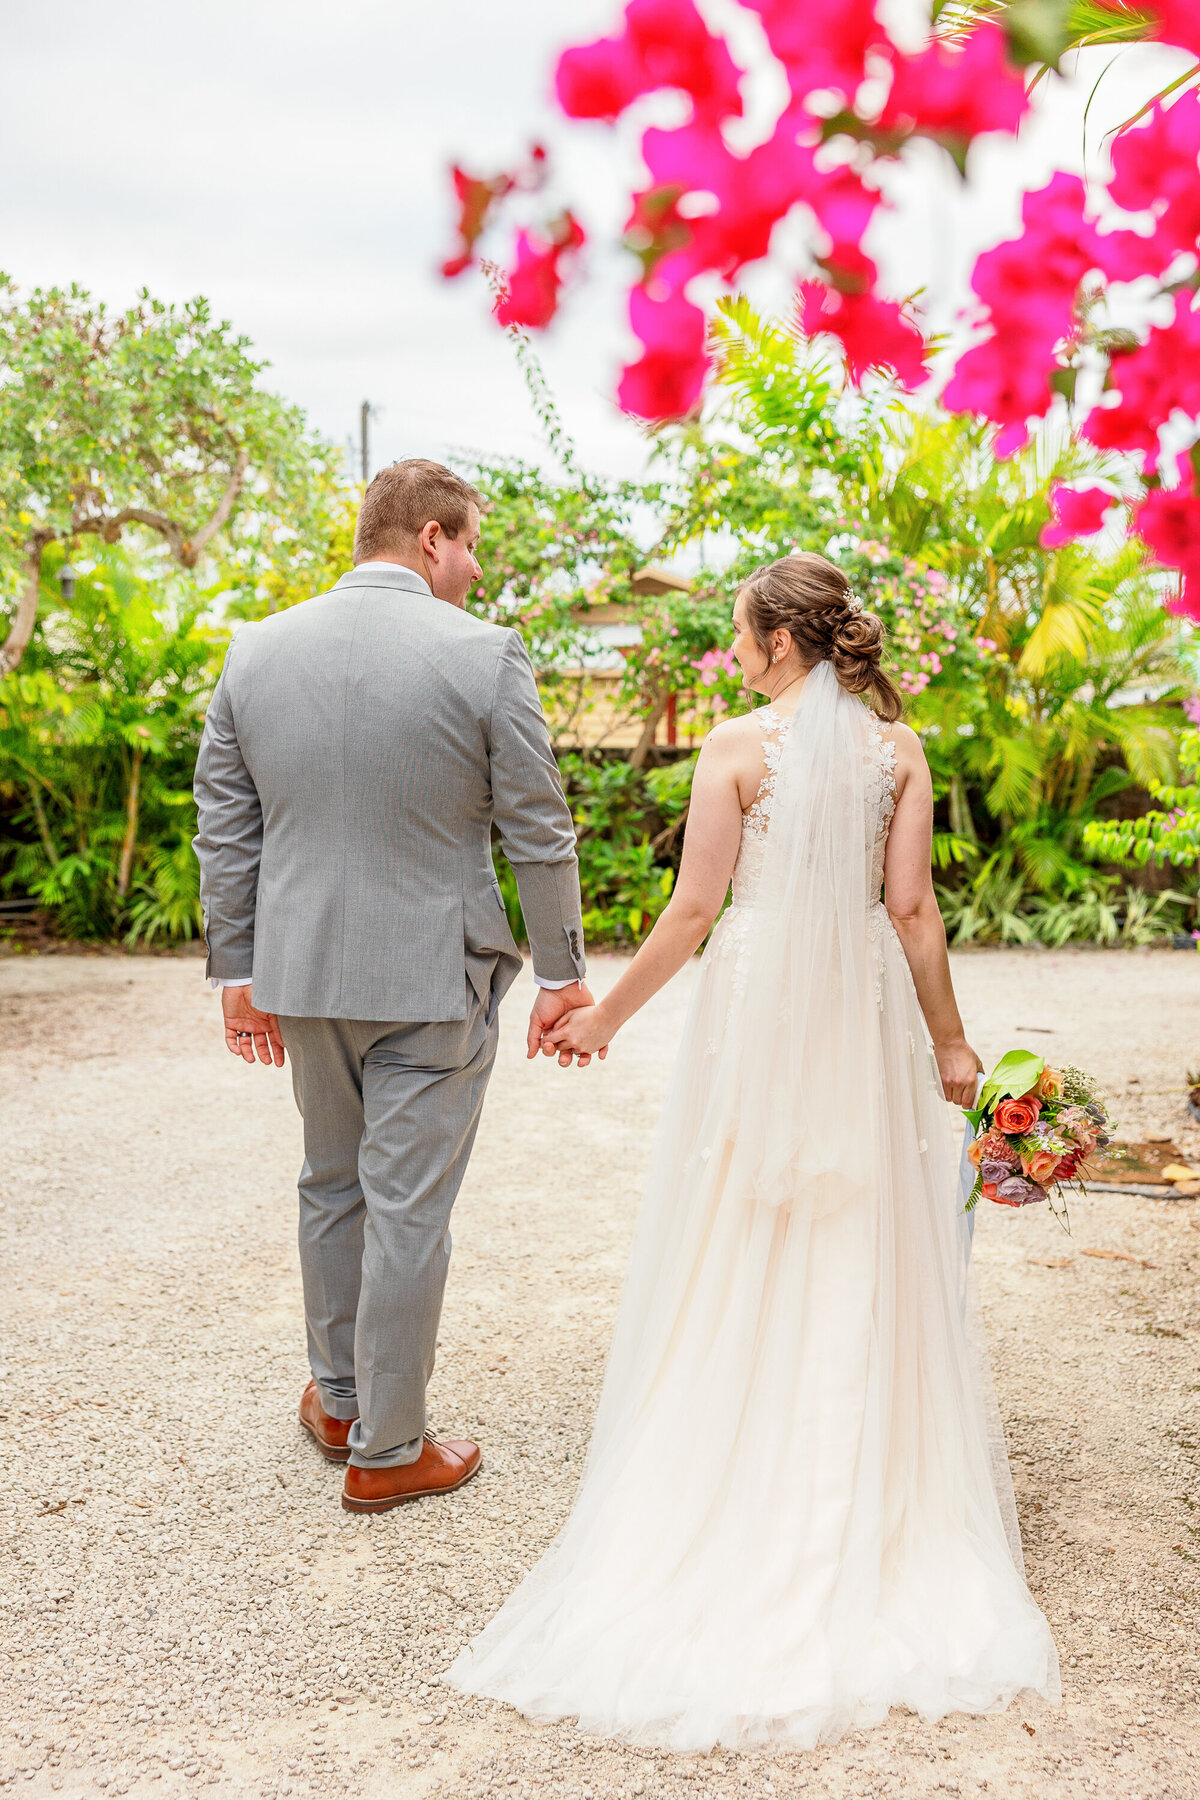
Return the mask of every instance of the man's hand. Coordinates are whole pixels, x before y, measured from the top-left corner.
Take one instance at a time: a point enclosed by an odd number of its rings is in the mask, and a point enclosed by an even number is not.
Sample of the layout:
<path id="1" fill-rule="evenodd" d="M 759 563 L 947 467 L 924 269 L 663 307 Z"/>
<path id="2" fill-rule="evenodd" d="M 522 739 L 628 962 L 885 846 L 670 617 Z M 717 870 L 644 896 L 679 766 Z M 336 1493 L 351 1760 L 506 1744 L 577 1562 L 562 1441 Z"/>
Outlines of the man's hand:
<path id="1" fill-rule="evenodd" d="M 550 1040 L 550 1032 L 569 1013 L 581 1007 L 593 1007 L 595 1002 L 586 984 L 581 981 L 561 990 L 539 988 L 531 1014 L 527 1040 L 527 1059 L 533 1059 L 540 1051 L 547 1056 L 557 1055 L 561 1067 L 570 1067 L 574 1058 L 569 1050 L 559 1051 Z M 591 1060 L 591 1052 L 579 1056 L 579 1067 L 585 1067 Z M 602 1059 L 607 1054 L 607 1045 L 598 1051 Z"/>
<path id="2" fill-rule="evenodd" d="M 221 993 L 226 1046 L 231 1053 L 252 1064 L 257 1060 L 264 1064 L 284 1065 L 285 1050 L 276 1015 L 260 1011 L 253 1006 L 251 986 L 222 987 Z"/>

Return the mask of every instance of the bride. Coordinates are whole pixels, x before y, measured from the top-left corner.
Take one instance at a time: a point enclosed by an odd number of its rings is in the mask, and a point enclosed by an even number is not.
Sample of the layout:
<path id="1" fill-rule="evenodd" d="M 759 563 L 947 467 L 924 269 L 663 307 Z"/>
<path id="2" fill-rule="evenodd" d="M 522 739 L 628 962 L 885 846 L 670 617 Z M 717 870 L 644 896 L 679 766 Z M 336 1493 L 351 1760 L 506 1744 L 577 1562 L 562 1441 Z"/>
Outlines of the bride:
<path id="1" fill-rule="evenodd" d="M 1025 1689 L 1059 1699 L 1055 1644 L 1025 1582 L 1004 1444 L 968 1288 L 955 1146 L 945 1103 L 972 1104 L 979 1061 L 962 1033 L 930 871 L 932 784 L 917 736 L 897 721 L 900 696 L 880 666 L 882 624 L 855 604 L 843 573 L 820 556 L 796 553 L 753 573 L 736 598 L 733 648 L 747 687 L 769 703 L 712 731 L 699 755 L 680 876 L 671 903 L 610 995 L 556 1028 L 558 1050 L 593 1054 L 693 956 L 734 884 L 704 957 L 653 1153 L 594 1433 L 573 1511 L 550 1549 L 447 1676 L 461 1690 L 506 1701 L 537 1721 L 576 1716 L 585 1730 L 683 1751 L 784 1741 L 808 1747 L 881 1720 L 894 1704 L 934 1721 L 949 1712 L 995 1712 Z"/>

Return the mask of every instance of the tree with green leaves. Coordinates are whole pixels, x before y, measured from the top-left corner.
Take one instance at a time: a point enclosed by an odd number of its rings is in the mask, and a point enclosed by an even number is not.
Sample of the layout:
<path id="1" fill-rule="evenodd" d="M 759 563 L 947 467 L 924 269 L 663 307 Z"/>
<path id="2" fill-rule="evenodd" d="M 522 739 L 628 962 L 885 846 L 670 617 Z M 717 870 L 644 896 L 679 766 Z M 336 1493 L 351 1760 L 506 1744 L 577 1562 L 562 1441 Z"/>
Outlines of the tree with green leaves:
<path id="1" fill-rule="evenodd" d="M 212 597 L 184 578 L 147 581 L 120 549 L 103 548 L 67 600 L 54 576 L 61 549 L 50 549 L 40 597 L 41 625 L 20 668 L 0 683 L 0 789 L 27 836 L 13 846 L 8 879 L 55 913 L 71 935 L 93 938 L 132 928 L 133 935 L 191 937 L 199 928 L 198 873 L 190 844 L 194 823 L 190 778 L 223 637 L 202 623 Z"/>
<path id="2" fill-rule="evenodd" d="M 46 546 L 60 544 L 67 555 L 131 540 L 165 569 L 195 571 L 221 547 L 232 584 L 252 596 L 258 583 L 330 535 L 340 453 L 308 431 L 301 413 L 259 386 L 263 364 L 201 298 L 176 308 L 142 292 L 133 306 L 115 315 L 77 286 L 20 294 L 9 278 L 0 278 L 0 574 L 12 599 L 7 636 L 0 648 L 0 677 L 18 668 L 36 626 Z"/>

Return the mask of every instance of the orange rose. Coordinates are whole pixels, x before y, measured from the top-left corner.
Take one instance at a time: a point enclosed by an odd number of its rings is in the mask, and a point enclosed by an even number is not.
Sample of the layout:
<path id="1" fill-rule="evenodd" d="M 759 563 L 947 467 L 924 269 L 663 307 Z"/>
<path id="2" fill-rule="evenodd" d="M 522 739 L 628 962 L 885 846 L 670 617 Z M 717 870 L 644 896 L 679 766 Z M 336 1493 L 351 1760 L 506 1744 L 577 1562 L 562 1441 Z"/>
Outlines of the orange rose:
<path id="1" fill-rule="evenodd" d="M 974 1168 L 978 1169 L 982 1159 L 984 1147 L 984 1137 L 976 1137 L 967 1148 L 967 1159 Z"/>
<path id="2" fill-rule="evenodd" d="M 1039 1078 L 1035 1091 L 1042 1099 L 1056 1099 L 1062 1096 L 1064 1082 L 1062 1074 L 1046 1066 Z"/>
<path id="3" fill-rule="evenodd" d="M 1040 1114 L 1041 1100 L 1032 1092 L 1018 1098 L 1004 1099 L 996 1106 L 995 1121 L 1000 1130 L 1010 1135 L 1022 1135 L 1032 1129 Z"/>
<path id="4" fill-rule="evenodd" d="M 1037 1149 L 1028 1155 L 1022 1153 L 1022 1165 L 1025 1175 L 1042 1186 L 1052 1179 L 1060 1159 L 1058 1151 L 1042 1147 Z"/>
<path id="5" fill-rule="evenodd" d="M 998 1184 L 994 1183 L 984 1183 L 982 1186 L 982 1196 L 990 1200 L 996 1200 L 998 1189 Z"/>

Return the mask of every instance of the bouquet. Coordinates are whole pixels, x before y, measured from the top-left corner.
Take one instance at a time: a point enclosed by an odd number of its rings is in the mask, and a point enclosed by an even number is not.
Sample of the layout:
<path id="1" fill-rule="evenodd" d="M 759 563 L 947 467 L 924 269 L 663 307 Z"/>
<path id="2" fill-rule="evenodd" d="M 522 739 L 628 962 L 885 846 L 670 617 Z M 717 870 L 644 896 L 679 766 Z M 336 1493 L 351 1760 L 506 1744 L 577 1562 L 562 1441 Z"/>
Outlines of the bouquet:
<path id="1" fill-rule="evenodd" d="M 1058 1071 L 1031 1052 L 1014 1050 L 1004 1056 L 981 1087 L 976 1107 L 965 1111 L 977 1134 L 966 1152 L 978 1175 L 965 1209 L 970 1212 L 982 1197 L 1010 1207 L 1046 1201 L 1057 1215 L 1053 1196 L 1062 1194 L 1062 1184 L 1078 1179 L 1081 1166 L 1093 1151 L 1110 1143 L 1110 1118 L 1091 1077 L 1071 1066 Z M 1064 1203 L 1061 1221 L 1067 1223 Z"/>

